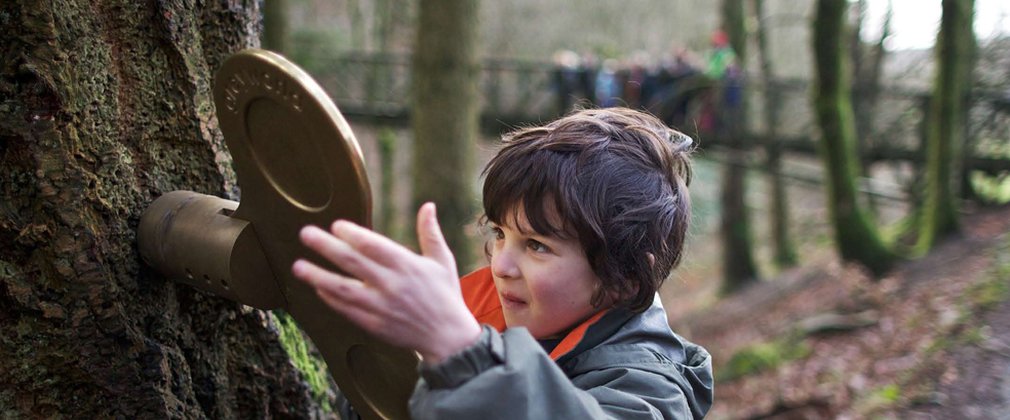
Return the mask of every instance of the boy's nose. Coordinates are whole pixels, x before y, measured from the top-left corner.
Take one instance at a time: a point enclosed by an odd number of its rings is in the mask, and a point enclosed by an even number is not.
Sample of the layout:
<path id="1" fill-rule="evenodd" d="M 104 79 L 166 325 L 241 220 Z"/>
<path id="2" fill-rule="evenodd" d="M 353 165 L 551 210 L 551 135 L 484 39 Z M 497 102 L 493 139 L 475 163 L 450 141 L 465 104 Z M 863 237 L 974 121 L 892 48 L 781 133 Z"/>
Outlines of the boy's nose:
<path id="1" fill-rule="evenodd" d="M 505 249 L 500 249 L 494 251 L 491 257 L 491 268 L 493 276 L 500 278 L 514 278 L 519 276 L 519 270 L 512 254 Z"/>

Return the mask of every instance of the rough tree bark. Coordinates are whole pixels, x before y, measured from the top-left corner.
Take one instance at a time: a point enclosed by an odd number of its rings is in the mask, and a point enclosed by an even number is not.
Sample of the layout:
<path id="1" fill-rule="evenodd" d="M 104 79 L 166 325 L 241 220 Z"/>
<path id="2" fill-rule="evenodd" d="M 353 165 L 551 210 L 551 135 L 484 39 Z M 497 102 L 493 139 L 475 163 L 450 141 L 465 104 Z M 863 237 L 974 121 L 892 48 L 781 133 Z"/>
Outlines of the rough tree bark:
<path id="1" fill-rule="evenodd" d="M 228 154 L 217 126 L 210 91 L 212 74 L 228 54 L 257 43 L 258 12 L 257 1 L 178 2 L 4 0 L 0 5 L 0 240 L 0 384 L 0 417 L 151 418 L 209 418 L 316 417 L 323 415 L 278 340 L 277 327 L 270 315 L 169 282 L 142 264 L 135 245 L 135 233 L 141 212 L 157 195 L 180 188 L 227 197 L 234 189 Z"/>
<path id="2" fill-rule="evenodd" d="M 813 21 L 816 83 L 814 98 L 818 124 L 821 136 L 820 152 L 828 177 L 828 203 L 835 235 L 836 246 L 843 259 L 860 263 L 876 274 L 881 274 L 891 267 L 896 257 L 882 240 L 870 216 L 858 201 L 856 182 L 857 176 L 860 172 L 855 150 L 855 126 L 848 77 L 844 40 L 847 0 L 818 0 L 815 20 Z"/>
<path id="3" fill-rule="evenodd" d="M 966 140 L 964 125 L 968 98 L 971 88 L 971 77 L 974 49 L 973 16 L 974 0 L 943 0 L 943 12 L 935 52 L 937 67 L 927 126 L 927 144 L 926 195 L 916 248 L 923 252 L 929 250 L 941 236 L 957 232 L 959 223 L 957 212 L 959 195 L 955 193 L 955 182 L 960 180 L 953 168 L 955 162 L 960 162 L 960 151 Z"/>
<path id="4" fill-rule="evenodd" d="M 752 251 L 753 247 L 750 218 L 745 198 L 745 183 L 746 165 L 743 164 L 746 154 L 743 150 L 742 139 L 747 127 L 747 99 L 742 96 L 739 100 L 734 115 L 727 112 L 727 106 L 719 111 L 722 115 L 721 122 L 728 146 L 727 152 L 728 162 L 725 166 L 721 189 L 721 233 L 723 244 L 723 293 L 731 293 L 742 288 L 758 279 L 758 274 Z M 746 64 L 746 51 L 747 37 L 744 0 L 723 0 L 722 9 L 723 29 L 729 37 L 730 43 L 736 55 L 737 65 L 742 69 Z"/>
<path id="5" fill-rule="evenodd" d="M 476 253 L 465 232 L 465 227 L 474 222 L 475 184 L 473 165 L 473 146 L 477 139 L 479 116 L 478 80 L 479 68 L 476 51 L 478 38 L 478 0 L 421 0 L 419 10 L 417 43 L 413 56 L 411 119 L 415 142 L 413 164 L 414 168 L 413 209 L 417 209 L 425 201 L 436 202 L 440 222 L 449 245 L 455 253 L 461 273 L 470 268 Z"/>

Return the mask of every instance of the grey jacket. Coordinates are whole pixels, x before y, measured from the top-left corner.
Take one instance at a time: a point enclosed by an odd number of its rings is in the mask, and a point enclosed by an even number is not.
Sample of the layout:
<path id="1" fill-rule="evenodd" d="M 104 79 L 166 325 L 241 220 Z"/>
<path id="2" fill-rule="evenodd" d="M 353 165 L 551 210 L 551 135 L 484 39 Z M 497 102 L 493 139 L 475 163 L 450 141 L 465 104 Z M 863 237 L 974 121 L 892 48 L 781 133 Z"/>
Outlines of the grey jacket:
<path id="1" fill-rule="evenodd" d="M 634 314 L 624 310 L 611 310 L 590 325 L 575 347 L 553 360 L 525 328 L 510 328 L 501 333 L 486 324 L 477 343 L 438 365 L 419 369 L 421 376 L 408 406 L 414 419 L 595 419 L 606 418 L 629 419 L 684 419 L 704 417 L 713 401 L 713 382 L 710 356 L 706 350 L 685 340 L 670 329 L 665 312 L 657 295 L 652 306 L 642 313 Z"/>

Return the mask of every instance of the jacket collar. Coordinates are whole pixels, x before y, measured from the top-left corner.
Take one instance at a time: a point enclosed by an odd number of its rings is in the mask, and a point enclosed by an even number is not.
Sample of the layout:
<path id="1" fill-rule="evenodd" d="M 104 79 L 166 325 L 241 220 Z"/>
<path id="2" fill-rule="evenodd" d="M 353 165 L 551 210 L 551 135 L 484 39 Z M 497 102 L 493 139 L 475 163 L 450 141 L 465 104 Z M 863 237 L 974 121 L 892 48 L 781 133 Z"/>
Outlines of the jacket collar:
<path id="1" fill-rule="evenodd" d="M 612 334 L 631 317 L 630 312 L 618 309 L 601 310 L 571 330 L 551 352 L 550 357 L 557 362 L 561 363 L 569 358 L 597 345 Z M 484 267 L 465 276 L 460 280 L 462 293 L 466 304 L 473 315 L 480 323 L 490 325 L 500 332 L 507 328 L 498 295 L 494 283 L 490 267 Z"/>

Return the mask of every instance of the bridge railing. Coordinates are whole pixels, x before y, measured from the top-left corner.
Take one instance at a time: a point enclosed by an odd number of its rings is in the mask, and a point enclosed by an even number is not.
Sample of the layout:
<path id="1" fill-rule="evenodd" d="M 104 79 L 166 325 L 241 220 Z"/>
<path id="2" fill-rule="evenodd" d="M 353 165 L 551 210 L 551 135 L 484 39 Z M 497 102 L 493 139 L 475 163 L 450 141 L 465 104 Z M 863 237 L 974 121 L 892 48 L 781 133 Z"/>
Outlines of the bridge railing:
<path id="1" fill-rule="evenodd" d="M 338 105 L 343 113 L 352 119 L 385 119 L 395 123 L 405 123 L 409 110 L 409 93 L 411 74 L 409 56 L 397 54 L 352 53 L 328 60 L 321 65 L 322 71 L 316 71 L 314 75 Z M 547 63 L 497 59 L 482 62 L 480 81 L 482 115 L 486 121 L 509 125 L 530 121 L 547 120 L 557 115 L 551 83 L 551 69 Z"/>
<path id="2" fill-rule="evenodd" d="M 865 163 L 885 161 L 902 162 L 921 162 L 925 160 L 926 131 L 930 116 L 930 92 L 893 86 L 887 86 L 871 93 L 857 88 L 853 92 L 854 118 L 858 121 L 861 113 L 869 113 L 869 126 L 857 141 L 861 160 Z M 1010 173 L 1010 96 L 997 92 L 977 90 L 971 94 L 965 136 L 967 144 L 959 145 L 964 151 L 964 164 L 967 168 L 993 175 Z M 810 105 L 810 94 L 812 86 L 808 80 L 778 80 L 769 88 L 779 90 L 782 97 L 781 120 L 776 130 L 776 140 L 792 151 L 811 154 L 816 153 L 818 132 L 814 113 Z M 763 83 L 749 83 L 752 101 L 749 130 L 743 135 L 757 145 L 764 145 L 770 140 L 765 138 L 769 130 L 764 124 L 764 105 L 758 101 L 766 88 Z M 876 103 L 873 109 L 861 109 L 868 104 L 862 100 L 868 95 L 876 95 Z M 719 137 L 709 137 L 710 142 L 721 143 Z"/>
<path id="3" fill-rule="evenodd" d="M 334 100 L 344 114 L 350 118 L 361 117 L 372 117 L 397 119 L 406 118 L 409 104 L 410 70 L 410 60 L 408 56 L 387 54 L 353 53 L 333 58 L 320 64 L 314 75 L 321 85 Z"/>
<path id="4" fill-rule="evenodd" d="M 397 54 L 352 53 L 333 58 L 313 73 L 349 119 L 387 124 L 407 124 L 409 112 L 410 56 Z M 550 63 L 501 59 L 493 59 L 482 62 L 480 81 L 482 126 L 487 132 L 498 133 L 505 128 L 550 120 L 562 112 L 555 82 L 555 69 Z M 732 142 L 735 147 L 760 148 L 776 140 L 786 151 L 814 155 L 817 150 L 815 115 L 810 105 L 810 82 L 803 80 L 778 80 L 768 87 L 754 77 L 743 83 L 751 101 L 748 125 L 740 136 L 744 140 Z M 861 159 L 866 163 L 881 161 L 922 162 L 924 158 L 925 125 L 929 108 L 929 92 L 889 87 L 873 92 L 854 91 L 854 104 L 858 115 L 864 105 L 860 99 L 872 94 L 878 96 L 869 134 L 859 139 Z M 974 92 L 971 99 L 971 109 L 967 132 L 970 142 L 965 146 L 965 167 L 995 175 L 1010 173 L 1010 97 L 995 92 Z M 713 102 L 717 105 L 721 87 L 709 81 L 684 90 L 686 97 L 672 96 L 669 101 L 686 101 L 687 110 L 677 119 L 667 120 L 675 127 L 698 137 L 702 146 L 715 148 L 730 143 L 717 131 L 707 131 L 703 121 Z M 769 139 L 763 116 L 765 108 L 761 98 L 766 89 L 776 90 L 781 98 L 781 119 L 775 130 L 776 139 Z M 651 111 L 663 117 L 667 103 L 648 104 Z"/>

